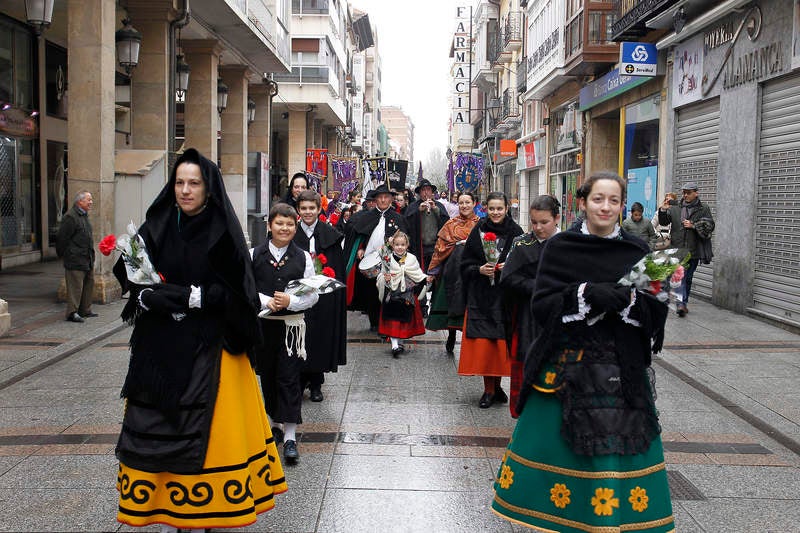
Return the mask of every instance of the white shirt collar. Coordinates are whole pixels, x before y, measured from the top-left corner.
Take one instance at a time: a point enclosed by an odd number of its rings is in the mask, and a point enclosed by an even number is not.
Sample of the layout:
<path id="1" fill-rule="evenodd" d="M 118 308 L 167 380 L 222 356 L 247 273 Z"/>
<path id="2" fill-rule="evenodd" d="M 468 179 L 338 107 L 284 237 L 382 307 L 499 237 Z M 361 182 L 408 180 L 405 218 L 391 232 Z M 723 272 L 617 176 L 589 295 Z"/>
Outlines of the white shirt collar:
<path id="1" fill-rule="evenodd" d="M 280 260 L 287 251 L 289 246 L 288 244 L 285 246 L 280 248 L 274 245 L 271 239 L 268 243 L 268 245 L 270 252 L 276 260 Z"/>
<path id="2" fill-rule="evenodd" d="M 306 234 L 306 235 L 310 237 L 313 233 L 317 224 L 320 220 L 316 219 L 313 224 L 309 226 L 305 224 L 305 222 L 301 220 L 300 223 L 301 227 Z"/>
<path id="3" fill-rule="evenodd" d="M 560 232 L 560 228 L 558 227 L 556 227 L 554 232 L 550 237 L 554 236 L 555 235 Z M 546 241 L 548 239 L 539 239 L 535 237 L 535 233 L 534 236 L 539 243 L 542 243 Z"/>
<path id="4" fill-rule="evenodd" d="M 610 234 L 603 237 L 604 238 L 617 238 L 620 233 L 620 228 L 619 224 L 615 224 L 614 230 Z M 590 233 L 587 224 L 586 220 L 583 220 L 581 227 L 581 233 L 589 235 Z"/>

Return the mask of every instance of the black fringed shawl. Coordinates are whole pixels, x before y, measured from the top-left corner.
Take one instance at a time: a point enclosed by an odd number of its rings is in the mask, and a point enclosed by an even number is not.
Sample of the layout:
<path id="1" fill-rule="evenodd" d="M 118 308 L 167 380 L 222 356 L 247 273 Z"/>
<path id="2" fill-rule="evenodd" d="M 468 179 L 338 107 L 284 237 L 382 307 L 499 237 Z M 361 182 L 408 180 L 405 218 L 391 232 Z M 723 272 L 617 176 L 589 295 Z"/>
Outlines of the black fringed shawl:
<path id="1" fill-rule="evenodd" d="M 213 312 L 207 309 L 189 311 L 185 319 L 177 323 L 169 315 L 152 312 L 143 312 L 137 307 L 138 293 L 143 288 L 129 284 L 121 258 L 115 266 L 114 271 L 125 292 L 130 291 L 129 301 L 122 313 L 122 319 L 134 323 L 134 330 L 130 338 L 131 358 L 127 377 L 121 393 L 122 397 L 145 396 L 163 410 L 174 410 L 190 379 L 195 358 L 201 350 L 226 348 L 230 353 L 239 354 L 251 350 L 259 336 L 256 314 L 259 307 L 249 254 L 240 224 L 226 193 L 218 167 L 194 149 L 187 149 L 176 162 L 169 180 L 147 211 L 146 219 L 139 229 L 154 267 L 165 275 L 167 282 L 186 286 L 201 283 L 203 291 L 213 283 L 224 287 L 225 301 L 223 308 Z M 207 188 L 208 204 L 202 212 L 190 218 L 181 213 L 175 202 L 175 169 L 184 162 L 199 164 Z"/>
<path id="2" fill-rule="evenodd" d="M 570 230 L 556 235 L 548 240 L 541 256 L 532 308 L 539 329 L 538 334 L 526 357 L 523 385 L 518 408 L 521 412 L 543 365 L 556 359 L 564 349 L 584 350 L 583 360 L 566 365 L 563 387 L 557 391 L 563 407 L 562 434 L 576 453 L 584 455 L 633 454 L 644 452 L 660 431 L 648 372 L 652 353 L 661 350 L 667 306 L 648 293 L 636 291 L 636 301 L 628 316 L 641 324 L 636 326 L 623 321 L 619 313 L 608 313 L 591 327 L 586 320 L 599 316 L 599 311 L 592 310 L 581 320 L 563 323 L 562 317 L 579 313 L 577 291 L 582 282 L 616 282 L 649 252 L 645 244 L 624 232 L 617 238 L 607 239 Z"/>

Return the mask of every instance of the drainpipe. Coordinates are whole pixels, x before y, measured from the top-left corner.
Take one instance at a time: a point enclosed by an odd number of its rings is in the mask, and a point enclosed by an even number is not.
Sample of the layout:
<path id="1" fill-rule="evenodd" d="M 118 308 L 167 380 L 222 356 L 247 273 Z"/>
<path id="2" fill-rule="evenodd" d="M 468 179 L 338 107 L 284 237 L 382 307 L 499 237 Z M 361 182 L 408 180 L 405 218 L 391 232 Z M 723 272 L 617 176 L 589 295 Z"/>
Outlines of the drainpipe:
<path id="1" fill-rule="evenodd" d="M 173 152 L 177 149 L 174 145 L 176 132 L 176 110 L 175 93 L 176 53 L 176 31 L 187 26 L 190 21 L 190 11 L 189 0 L 181 0 L 182 7 L 178 12 L 176 19 L 170 22 L 168 40 L 169 38 L 169 61 L 168 92 L 170 100 L 168 108 L 168 113 L 169 147 L 168 152 Z M 167 172 L 169 172 L 170 161 L 168 157 L 167 166 Z"/>

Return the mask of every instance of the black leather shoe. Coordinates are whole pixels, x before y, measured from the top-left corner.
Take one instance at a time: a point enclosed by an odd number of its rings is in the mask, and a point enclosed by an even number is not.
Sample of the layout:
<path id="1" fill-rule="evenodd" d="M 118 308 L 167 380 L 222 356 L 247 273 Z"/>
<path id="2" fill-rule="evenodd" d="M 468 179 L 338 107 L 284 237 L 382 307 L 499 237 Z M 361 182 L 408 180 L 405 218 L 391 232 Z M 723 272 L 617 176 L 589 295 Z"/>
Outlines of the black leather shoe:
<path id="1" fill-rule="evenodd" d="M 455 337 L 448 337 L 445 348 L 446 348 L 446 353 L 451 356 L 455 355 L 454 354 L 455 341 Z"/>
<path id="2" fill-rule="evenodd" d="M 84 323 L 85 321 L 77 312 L 73 312 L 65 319 L 68 321 L 78 323 Z"/>
<path id="3" fill-rule="evenodd" d="M 312 389 L 310 392 L 310 400 L 313 402 L 322 402 L 324 398 L 323 394 L 320 389 L 316 388 L 317 389 Z"/>
<path id="4" fill-rule="evenodd" d="M 503 403 L 503 404 L 507 403 L 509 399 L 507 395 L 503 389 L 498 387 L 495 393 L 494 397 L 494 401 L 498 403 Z"/>
<path id="5" fill-rule="evenodd" d="M 283 446 L 283 451 L 285 460 L 287 464 L 292 465 L 296 464 L 299 459 L 299 455 L 296 444 L 295 440 L 287 440 Z"/>
<path id="6" fill-rule="evenodd" d="M 96 313 L 92 312 L 87 312 L 89 313 L 79 313 L 80 316 L 84 318 L 95 317 L 100 316 Z"/>
<path id="7" fill-rule="evenodd" d="M 399 359 L 399 354 L 403 352 L 403 349 L 402 348 L 398 346 L 397 348 L 393 348 L 391 351 L 393 358 L 398 359 Z"/>
<path id="8" fill-rule="evenodd" d="M 493 404 L 494 400 L 494 395 L 490 393 L 485 392 L 480 399 L 479 403 L 479 407 L 484 409 L 489 407 Z"/>
<path id="9" fill-rule="evenodd" d="M 277 427 L 272 427 L 271 430 L 276 444 L 280 444 L 283 442 L 284 438 L 284 431 Z"/>

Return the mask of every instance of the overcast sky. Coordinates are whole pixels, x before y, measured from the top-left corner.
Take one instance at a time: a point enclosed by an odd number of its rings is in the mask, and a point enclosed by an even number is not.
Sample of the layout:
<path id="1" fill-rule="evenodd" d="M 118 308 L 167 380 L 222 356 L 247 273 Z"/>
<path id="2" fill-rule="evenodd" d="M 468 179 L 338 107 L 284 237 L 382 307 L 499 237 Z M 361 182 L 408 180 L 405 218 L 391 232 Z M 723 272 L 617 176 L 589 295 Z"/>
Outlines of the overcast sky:
<path id="1" fill-rule="evenodd" d="M 407 0 L 400 2 L 392 2 L 385 0 L 351 0 L 352 5 L 368 13 L 372 26 L 377 28 L 379 53 L 382 59 L 382 105 L 400 105 L 415 125 L 414 160 L 425 162 L 431 149 L 438 148 L 443 152 L 447 146 L 447 128 L 450 113 L 447 100 L 450 91 L 449 54 L 455 23 L 456 5 L 471 5 L 471 0 Z"/>

